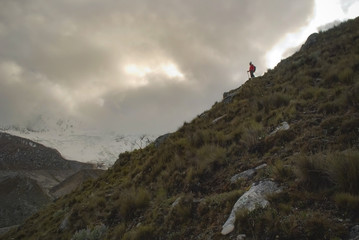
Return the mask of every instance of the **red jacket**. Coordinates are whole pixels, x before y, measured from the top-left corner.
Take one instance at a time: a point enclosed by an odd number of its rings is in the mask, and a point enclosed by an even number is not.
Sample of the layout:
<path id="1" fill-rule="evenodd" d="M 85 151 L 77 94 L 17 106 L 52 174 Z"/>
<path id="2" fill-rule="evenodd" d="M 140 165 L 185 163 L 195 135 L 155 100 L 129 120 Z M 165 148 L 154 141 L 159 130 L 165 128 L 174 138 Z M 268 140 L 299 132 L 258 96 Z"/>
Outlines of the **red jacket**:
<path id="1" fill-rule="evenodd" d="M 250 64 L 249 72 L 250 70 L 250 72 L 254 72 L 255 70 L 255 68 L 253 64 Z"/>

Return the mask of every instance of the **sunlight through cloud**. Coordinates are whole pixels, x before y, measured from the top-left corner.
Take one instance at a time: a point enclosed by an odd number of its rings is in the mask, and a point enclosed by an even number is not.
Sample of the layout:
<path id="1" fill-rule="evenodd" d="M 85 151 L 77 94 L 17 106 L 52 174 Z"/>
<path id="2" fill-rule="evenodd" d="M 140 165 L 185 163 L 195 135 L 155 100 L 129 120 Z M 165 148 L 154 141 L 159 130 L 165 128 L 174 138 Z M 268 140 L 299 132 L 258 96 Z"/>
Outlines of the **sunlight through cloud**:
<path id="1" fill-rule="evenodd" d="M 183 81 L 185 78 L 184 74 L 180 72 L 180 71 L 176 65 L 172 63 L 164 63 L 157 66 L 144 66 L 133 64 L 129 64 L 124 67 L 124 72 L 128 75 L 135 78 L 130 78 L 130 85 L 134 87 L 138 87 L 147 85 L 150 81 L 150 76 L 163 76 L 160 78 L 152 78 L 157 80 L 161 79 L 162 80 Z"/>

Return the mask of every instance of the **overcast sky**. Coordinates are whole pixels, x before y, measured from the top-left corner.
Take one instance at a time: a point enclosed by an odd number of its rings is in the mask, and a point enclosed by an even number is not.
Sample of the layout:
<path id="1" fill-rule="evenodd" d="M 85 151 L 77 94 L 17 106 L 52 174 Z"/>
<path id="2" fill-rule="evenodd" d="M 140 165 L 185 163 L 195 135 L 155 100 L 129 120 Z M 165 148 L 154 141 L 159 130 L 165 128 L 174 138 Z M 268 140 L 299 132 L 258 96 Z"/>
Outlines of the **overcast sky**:
<path id="1" fill-rule="evenodd" d="M 291 54 L 313 32 L 333 21 L 359 16 L 359 0 L 222 0 L 47 0 L 0 0 L 0 125 L 31 123 L 40 116 L 53 119 L 76 119 L 93 128 L 105 128 L 127 133 L 150 133 L 161 134 L 177 130 L 185 121 L 189 121 L 221 100 L 223 92 L 236 88 L 247 80 L 248 63 L 252 60 L 260 74 L 273 67 L 283 58 Z"/>

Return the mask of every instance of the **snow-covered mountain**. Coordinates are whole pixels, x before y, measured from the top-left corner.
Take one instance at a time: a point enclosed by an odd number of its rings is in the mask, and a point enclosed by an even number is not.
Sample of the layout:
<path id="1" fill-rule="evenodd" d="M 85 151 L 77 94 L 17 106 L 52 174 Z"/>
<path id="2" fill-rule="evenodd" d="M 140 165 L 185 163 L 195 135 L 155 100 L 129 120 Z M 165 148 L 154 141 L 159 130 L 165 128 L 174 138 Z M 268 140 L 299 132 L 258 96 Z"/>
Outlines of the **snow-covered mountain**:
<path id="1" fill-rule="evenodd" d="M 49 127 L 43 124 L 36 124 L 36 128 L 32 123 L 31 127 L 27 126 L 23 127 L 18 125 L 12 126 L 4 126 L 0 127 L 0 131 L 2 131 L 17 136 L 29 139 L 42 144 L 48 147 L 57 149 L 65 159 L 94 163 L 100 167 L 105 169 L 113 165 L 121 152 L 129 151 L 147 146 L 150 143 L 155 140 L 157 136 L 144 134 L 140 135 L 126 135 L 115 132 L 109 132 L 91 129 L 92 130 L 85 130 L 78 128 L 68 121 L 58 120 L 55 126 L 50 129 Z"/>

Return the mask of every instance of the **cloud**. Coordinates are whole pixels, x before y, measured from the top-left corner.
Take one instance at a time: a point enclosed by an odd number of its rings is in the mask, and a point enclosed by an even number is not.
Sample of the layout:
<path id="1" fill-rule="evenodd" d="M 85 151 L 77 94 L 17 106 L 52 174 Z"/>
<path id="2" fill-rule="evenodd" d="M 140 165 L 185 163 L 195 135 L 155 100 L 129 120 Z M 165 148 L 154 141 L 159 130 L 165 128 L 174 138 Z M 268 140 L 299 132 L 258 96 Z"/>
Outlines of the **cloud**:
<path id="1" fill-rule="evenodd" d="M 276 0 L 270 1 L 254 0 L 250 1 L 240 0 L 215 1 L 201 0 L 186 1 L 178 0 L 106 0 L 102 1 L 88 0 L 56 0 L 52 1 L 40 0 L 1 0 L 0 5 L 0 94 L 1 98 L 0 109 L 1 121 L 9 123 L 23 119 L 35 118 L 43 113 L 56 117 L 72 116 L 92 123 L 98 127 L 105 125 L 126 132 L 155 132 L 160 133 L 173 130 L 210 107 L 213 103 L 221 98 L 223 92 L 239 86 L 247 79 L 246 71 L 250 60 L 257 64 L 258 72 L 265 72 L 265 53 L 280 40 L 285 33 L 294 31 L 307 23 L 313 11 L 313 0 L 295 1 Z"/>

